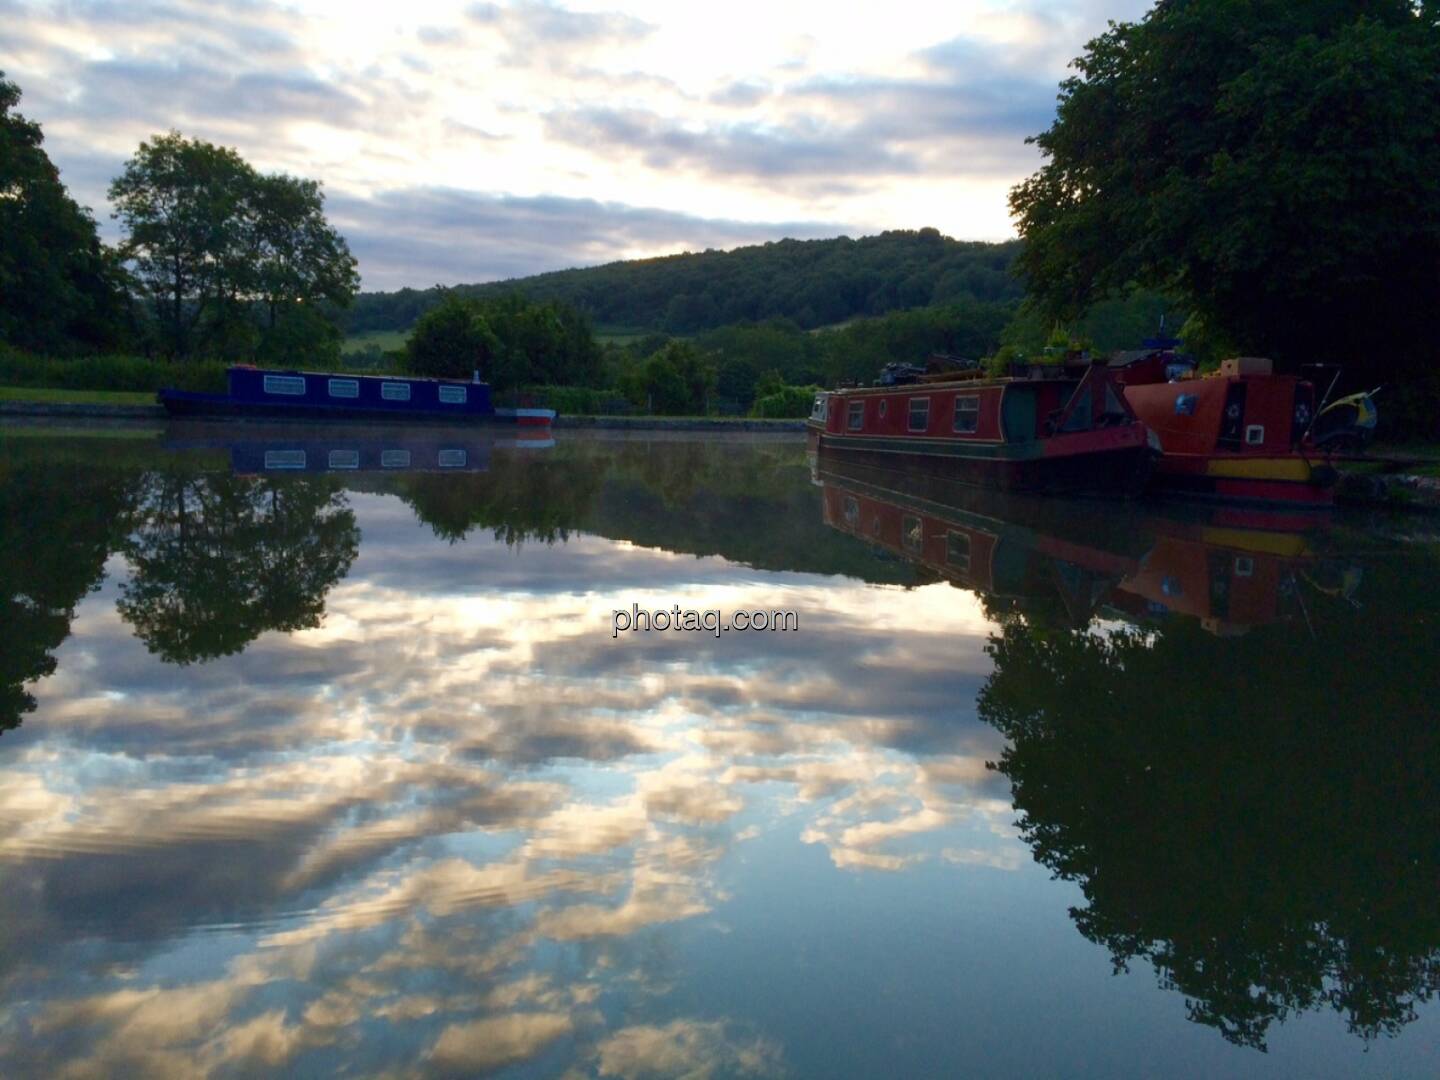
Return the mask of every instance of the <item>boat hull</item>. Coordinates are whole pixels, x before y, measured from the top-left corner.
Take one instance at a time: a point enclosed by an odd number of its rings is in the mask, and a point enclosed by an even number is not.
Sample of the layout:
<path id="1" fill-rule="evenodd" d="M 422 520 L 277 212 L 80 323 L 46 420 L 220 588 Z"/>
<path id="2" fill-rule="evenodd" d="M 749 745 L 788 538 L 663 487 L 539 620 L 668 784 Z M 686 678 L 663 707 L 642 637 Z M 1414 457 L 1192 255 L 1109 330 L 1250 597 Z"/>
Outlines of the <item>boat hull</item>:
<path id="1" fill-rule="evenodd" d="M 1305 431 L 1314 407 L 1314 387 L 1299 378 L 1263 372 L 1243 375 L 1218 374 L 1169 382 L 1125 384 L 1125 397 L 1137 416 L 1157 434 L 1163 451 L 1154 473 L 1154 489 L 1161 494 L 1213 501 L 1304 509 L 1324 509 L 1332 506 L 1336 471 L 1327 464 L 1311 460 L 1319 451 L 1305 452 Z"/>
<path id="2" fill-rule="evenodd" d="M 1157 463 L 1153 483 L 1158 492 L 1178 497 L 1297 509 L 1326 510 L 1334 505 L 1334 488 L 1338 475 L 1330 465 L 1312 462 L 1297 454 L 1263 457 L 1232 455 L 1187 455 L 1163 454 Z"/>
<path id="3" fill-rule="evenodd" d="M 1144 492 L 1150 479 L 1155 455 L 1139 430 L 1122 428 L 1110 433 L 1114 438 L 1102 441 L 1089 437 L 1083 446 L 1068 451 L 1060 438 L 1043 443 L 1001 444 L 979 447 L 954 441 L 886 440 L 838 435 L 810 427 L 812 448 L 861 465 L 916 471 L 941 479 L 993 490 L 1019 493 L 1088 495 L 1115 498 L 1136 498 Z"/>

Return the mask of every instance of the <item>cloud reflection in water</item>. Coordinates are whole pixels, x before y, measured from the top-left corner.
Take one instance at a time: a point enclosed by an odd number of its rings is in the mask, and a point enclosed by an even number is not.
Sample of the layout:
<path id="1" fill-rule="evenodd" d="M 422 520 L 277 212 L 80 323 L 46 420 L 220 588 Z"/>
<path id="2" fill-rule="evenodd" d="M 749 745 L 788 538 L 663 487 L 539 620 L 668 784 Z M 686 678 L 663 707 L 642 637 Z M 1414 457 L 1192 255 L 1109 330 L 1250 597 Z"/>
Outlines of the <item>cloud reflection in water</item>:
<path id="1" fill-rule="evenodd" d="M 905 592 L 826 575 L 772 574 L 581 535 L 563 545 L 512 548 L 479 533 L 452 545 L 418 532 L 409 509 L 389 495 L 350 493 L 363 542 L 348 575 L 327 594 L 325 620 L 314 629 L 262 634 L 245 652 L 182 670 L 157 663 L 114 611 L 123 567 L 83 604 L 0 779 L 0 905 L 4 918 L 4 1071 L 76 1076 L 331 1068 L 344 1057 L 379 1073 L 473 1073 L 523 1062 L 590 1075 L 769 1074 L 783 1067 L 783 1046 L 740 1021 L 676 1014 L 664 999 L 675 978 L 666 930 L 699 920 L 722 930 L 727 877 L 746 840 L 776 830 L 822 848 L 840 871 L 898 870 L 922 862 L 1021 866 L 1005 786 L 982 765 L 999 754 L 999 737 L 973 717 L 988 624 L 974 596 L 941 584 Z M 610 611 L 628 606 L 796 609 L 800 633 L 610 635 Z"/>

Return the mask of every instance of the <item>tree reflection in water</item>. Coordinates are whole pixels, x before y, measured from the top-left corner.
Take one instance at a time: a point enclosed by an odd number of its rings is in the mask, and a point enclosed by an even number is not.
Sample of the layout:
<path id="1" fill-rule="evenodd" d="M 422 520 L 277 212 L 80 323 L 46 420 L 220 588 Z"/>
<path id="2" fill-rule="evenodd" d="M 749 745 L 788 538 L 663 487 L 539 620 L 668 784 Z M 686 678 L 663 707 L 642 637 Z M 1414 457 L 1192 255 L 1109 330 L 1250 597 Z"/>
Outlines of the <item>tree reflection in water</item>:
<path id="1" fill-rule="evenodd" d="M 1263 1050 L 1270 1025 L 1306 1010 L 1332 1007 L 1363 1040 L 1398 1033 L 1440 988 L 1440 803 L 1435 796 L 1440 757 L 1435 702 L 1440 699 L 1440 631 L 1432 604 L 1416 603 L 1415 583 L 1435 580 L 1435 566 L 1406 564 L 1368 568 L 1364 609 L 1316 595 L 1312 632 L 1297 624 L 1257 627 L 1241 638 L 1213 635 L 1192 619 L 1169 622 L 1160 631 L 1074 629 L 1011 614 L 988 644 L 995 666 L 978 700 L 979 715 L 1006 735 L 1009 746 L 995 767 L 1010 779 L 1021 830 L 1039 862 L 1081 887 L 1087 903 L 1071 913 L 1081 933 L 1110 950 L 1118 970 L 1138 957 L 1153 963 L 1162 984 L 1185 995 L 1192 1020 L 1215 1027 L 1230 1041 Z"/>
<path id="2" fill-rule="evenodd" d="M 169 662 L 184 664 L 237 653 L 266 630 L 292 631 L 320 625 L 326 593 L 345 575 L 356 556 L 361 533 L 337 480 L 311 477 L 274 478 L 160 472 L 142 480 L 135 530 L 120 548 L 133 568 L 116 607 L 151 651 Z"/>
<path id="3" fill-rule="evenodd" d="M 54 652 L 69 634 L 77 604 L 101 584 L 105 560 L 119 541 L 131 495 L 127 479 L 73 462 L 48 467 L 24 463 L 0 470 L 0 733 L 18 726 L 24 714 L 35 709 L 35 700 L 24 684 L 50 675 L 56 667 Z"/>

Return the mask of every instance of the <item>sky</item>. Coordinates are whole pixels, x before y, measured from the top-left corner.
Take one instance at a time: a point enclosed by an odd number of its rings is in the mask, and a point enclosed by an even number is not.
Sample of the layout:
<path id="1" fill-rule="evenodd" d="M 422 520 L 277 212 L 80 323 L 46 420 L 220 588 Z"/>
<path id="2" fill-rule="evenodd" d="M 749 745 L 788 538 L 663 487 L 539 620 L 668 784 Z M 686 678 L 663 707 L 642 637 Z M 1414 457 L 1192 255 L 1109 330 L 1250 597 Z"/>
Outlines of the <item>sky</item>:
<path id="1" fill-rule="evenodd" d="M 1047 128 L 1067 65 L 1108 22 L 1140 17 L 1144 0 L 982 0 L 945 4 L 895 0 L 879 5 L 741 0 L 706 5 L 655 1 L 368 4 L 310 0 L 296 2 L 167 0 L 0 1 L 0 69 L 22 89 L 21 112 L 44 126 L 46 148 L 79 202 L 92 208 L 107 240 L 119 236 L 104 191 L 142 139 L 169 129 L 233 147 L 258 168 L 315 178 L 326 188 L 328 215 L 350 242 L 367 290 L 483 281 L 673 252 L 931 226 L 960 239 L 998 240 L 1014 235 L 1005 196 L 1040 160 L 1024 139 Z"/>

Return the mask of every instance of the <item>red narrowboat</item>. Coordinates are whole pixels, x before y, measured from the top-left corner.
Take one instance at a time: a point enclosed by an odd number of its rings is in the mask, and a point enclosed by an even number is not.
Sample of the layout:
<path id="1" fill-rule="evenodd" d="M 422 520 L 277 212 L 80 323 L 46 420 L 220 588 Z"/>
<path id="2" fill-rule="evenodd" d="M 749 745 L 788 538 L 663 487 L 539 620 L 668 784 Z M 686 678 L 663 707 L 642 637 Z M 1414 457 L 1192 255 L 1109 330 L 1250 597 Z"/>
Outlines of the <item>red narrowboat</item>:
<path id="1" fill-rule="evenodd" d="M 1193 497 L 1324 509 L 1332 504 L 1337 475 L 1311 437 L 1317 402 L 1314 384 L 1299 377 L 1274 373 L 1269 359 L 1246 357 L 1223 361 L 1220 371 L 1197 377 L 1193 362 L 1164 346 L 1116 355 L 1109 364 L 1134 412 L 1160 440 L 1162 455 L 1155 467 L 1154 484 L 1158 490 Z"/>
<path id="2" fill-rule="evenodd" d="M 1098 494 L 1131 497 L 1143 491 L 1158 449 L 1105 366 L 1092 366 L 1077 374 L 1060 370 L 1035 378 L 968 378 L 954 372 L 919 377 L 901 384 L 841 389 L 817 394 L 808 424 L 812 443 L 820 452 L 837 452 L 874 464 L 915 468 L 974 485 L 1010 491 Z"/>

